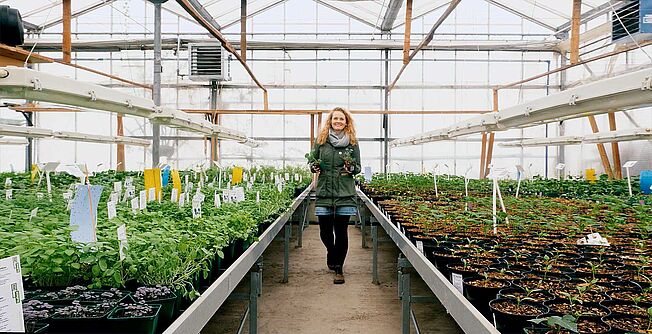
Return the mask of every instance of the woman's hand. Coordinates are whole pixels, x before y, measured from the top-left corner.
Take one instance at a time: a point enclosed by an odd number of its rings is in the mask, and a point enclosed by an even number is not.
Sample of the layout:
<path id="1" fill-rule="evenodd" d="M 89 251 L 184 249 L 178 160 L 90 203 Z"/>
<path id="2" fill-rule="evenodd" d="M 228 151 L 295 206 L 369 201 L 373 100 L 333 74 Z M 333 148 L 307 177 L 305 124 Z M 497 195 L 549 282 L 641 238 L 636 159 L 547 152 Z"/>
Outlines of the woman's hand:
<path id="1" fill-rule="evenodd" d="M 317 174 L 315 173 L 319 173 L 321 170 L 319 164 L 311 164 L 310 167 L 311 172 Z"/>
<path id="2" fill-rule="evenodd" d="M 345 161 L 343 171 L 344 171 L 349 174 L 352 174 L 354 170 L 354 165 L 347 161 Z"/>

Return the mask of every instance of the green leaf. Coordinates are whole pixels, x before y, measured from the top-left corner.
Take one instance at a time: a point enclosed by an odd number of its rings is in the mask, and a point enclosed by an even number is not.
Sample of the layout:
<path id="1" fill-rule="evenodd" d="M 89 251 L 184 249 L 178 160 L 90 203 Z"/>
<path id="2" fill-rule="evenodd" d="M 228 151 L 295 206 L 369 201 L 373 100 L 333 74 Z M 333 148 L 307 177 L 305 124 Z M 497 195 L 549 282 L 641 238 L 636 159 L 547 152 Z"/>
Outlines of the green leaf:
<path id="1" fill-rule="evenodd" d="M 74 250 L 70 249 L 69 249 L 64 252 L 64 253 L 69 256 L 72 256 L 75 252 Z"/>
<path id="2" fill-rule="evenodd" d="M 115 271 L 113 275 L 114 282 L 118 285 L 122 286 L 123 284 L 122 280 L 122 276 L 120 272 L 119 271 Z"/>
<path id="3" fill-rule="evenodd" d="M 99 267 L 102 271 L 106 271 L 108 267 L 108 266 L 105 259 L 100 259 L 99 262 Z"/>
<path id="4" fill-rule="evenodd" d="M 75 269 L 80 269 L 81 265 L 78 263 L 72 263 L 70 266 Z"/>
<path id="5" fill-rule="evenodd" d="M 65 271 L 60 267 L 55 267 L 52 271 L 52 272 L 57 273 L 62 273 Z"/>

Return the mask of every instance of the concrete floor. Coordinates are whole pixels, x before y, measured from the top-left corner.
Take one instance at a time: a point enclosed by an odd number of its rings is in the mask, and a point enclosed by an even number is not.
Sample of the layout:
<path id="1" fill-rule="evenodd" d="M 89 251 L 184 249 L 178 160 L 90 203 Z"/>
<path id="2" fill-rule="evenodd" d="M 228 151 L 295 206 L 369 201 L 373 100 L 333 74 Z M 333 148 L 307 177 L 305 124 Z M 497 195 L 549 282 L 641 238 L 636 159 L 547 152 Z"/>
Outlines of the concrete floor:
<path id="1" fill-rule="evenodd" d="M 263 255 L 263 290 L 258 302 L 258 333 L 264 334 L 287 333 L 307 334 L 312 333 L 359 333 L 392 334 L 401 333 L 401 304 L 398 298 L 396 263 L 399 249 L 391 242 L 381 243 L 379 247 L 379 269 L 380 285 L 372 285 L 371 264 L 372 248 L 362 249 L 360 228 L 349 226 L 349 250 L 344 269 L 346 283 L 342 285 L 333 285 L 333 273 L 327 269 L 325 261 L 325 249 L 319 238 L 319 226 L 311 225 L 304 231 L 303 248 L 293 248 L 296 243 L 294 237 L 290 252 L 289 283 L 281 283 L 283 272 L 283 239 L 276 239 Z M 435 304 L 412 304 L 422 333 L 463 333 L 439 302 Z M 222 306 L 203 330 L 203 334 L 232 334 L 237 332 L 238 324 L 247 305 L 245 301 L 229 301 Z M 416 273 L 412 277 L 413 295 L 434 296 Z M 247 279 L 243 281 L 235 291 L 247 293 L 249 288 Z M 379 229 L 380 238 L 386 238 L 383 230 Z M 244 332 L 249 333 L 247 321 Z"/>

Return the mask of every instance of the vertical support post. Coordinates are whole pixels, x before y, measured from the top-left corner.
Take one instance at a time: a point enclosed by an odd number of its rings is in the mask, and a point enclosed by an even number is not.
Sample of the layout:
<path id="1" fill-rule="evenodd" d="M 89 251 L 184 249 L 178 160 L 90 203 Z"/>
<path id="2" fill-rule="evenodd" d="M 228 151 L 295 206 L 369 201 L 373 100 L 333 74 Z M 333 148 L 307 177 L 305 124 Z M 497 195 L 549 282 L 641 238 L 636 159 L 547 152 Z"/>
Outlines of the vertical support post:
<path id="1" fill-rule="evenodd" d="M 212 120 L 214 125 L 218 123 L 217 118 L 220 116 L 214 111 L 217 109 L 217 105 L 218 89 L 216 80 L 210 80 L 210 109 L 214 112 Z M 217 137 L 211 137 L 211 160 L 218 161 L 219 157 L 219 142 Z"/>
<path id="2" fill-rule="evenodd" d="M 406 7 L 405 30 L 404 36 L 403 57 L 403 64 L 408 64 L 410 60 L 409 61 L 410 47 L 411 25 L 412 16 L 413 0 L 407 0 Z"/>
<path id="3" fill-rule="evenodd" d="M 303 215 L 301 218 L 301 223 L 297 226 L 299 227 L 298 232 L 298 239 L 296 248 L 302 248 L 303 231 L 305 227 L 305 224 L 308 218 L 307 217 L 309 206 L 309 201 L 308 199 L 304 199 L 303 203 L 302 201 L 303 208 L 302 213 L 303 211 Z"/>
<path id="4" fill-rule="evenodd" d="M 622 179 L 622 169 L 619 148 L 619 142 L 615 141 L 611 143 L 612 151 L 612 155 L 614 162 L 614 179 L 618 180 Z M 608 115 L 610 131 L 616 131 L 617 129 L 616 124 L 615 113 L 611 111 Z"/>
<path id="5" fill-rule="evenodd" d="M 116 157 L 117 158 L 116 165 L 116 171 L 125 171 L 125 148 L 124 144 L 117 144 Z M 118 115 L 116 120 L 117 122 L 117 136 L 124 136 L 123 115 Z"/>
<path id="6" fill-rule="evenodd" d="M 288 283 L 289 273 L 289 250 L 290 238 L 291 226 L 289 225 L 285 225 L 284 238 L 284 266 L 282 283 Z"/>
<path id="7" fill-rule="evenodd" d="M 485 172 L 486 151 L 487 137 L 487 133 L 483 131 L 482 135 L 482 139 L 481 143 L 482 147 L 481 148 L 480 167 L 480 171 L 479 178 L 482 179 L 484 178 Z"/>
<path id="8" fill-rule="evenodd" d="M 321 130 L 322 124 L 323 113 L 321 111 L 318 115 L 317 126 L 317 131 L 319 132 Z"/>
<path id="9" fill-rule="evenodd" d="M 257 334 L 257 319 L 258 315 L 257 300 L 259 296 L 260 292 L 261 276 L 260 269 L 257 262 L 254 266 L 251 271 L 250 293 L 249 298 L 249 334 Z"/>
<path id="10" fill-rule="evenodd" d="M 557 164 L 561 163 L 565 163 L 565 145 L 559 145 L 557 153 L 558 155 Z M 559 78 L 560 90 L 561 91 L 565 90 L 566 78 L 566 72 L 562 70 L 559 74 Z M 558 136 L 565 136 L 565 124 L 563 120 L 558 123 Z M 564 52 L 559 55 L 560 59 L 560 66 L 565 67 L 567 62 L 566 57 Z M 546 160 L 546 173 L 545 177 L 547 177 L 548 164 Z"/>
<path id="11" fill-rule="evenodd" d="M 67 63 L 71 62 L 71 0 L 63 0 L 62 5 L 62 11 L 63 9 L 62 18 L 63 27 L 62 36 L 62 45 L 63 61 Z"/>
<path id="12" fill-rule="evenodd" d="M 246 41 L 246 36 L 247 14 L 247 0 L 241 0 L 241 20 L 240 47 L 241 57 L 245 62 L 246 60 L 246 52 L 247 48 Z"/>
<path id="13" fill-rule="evenodd" d="M 154 70 L 152 95 L 155 105 L 160 106 L 161 104 L 161 74 L 162 70 L 161 65 L 161 3 L 155 3 L 154 6 L 154 63 Z M 156 124 L 152 124 L 152 166 L 155 167 L 160 163 L 160 125 Z"/>
<path id="14" fill-rule="evenodd" d="M 28 145 L 26 146 L 25 153 L 25 169 L 26 173 L 31 171 L 31 167 L 33 163 L 33 159 L 32 155 L 33 149 L 33 138 L 27 138 L 28 141 Z M 22 112 L 23 115 L 26 121 L 26 125 L 29 126 L 34 126 L 33 119 L 33 112 Z"/>
<path id="15" fill-rule="evenodd" d="M 361 240 L 362 238 L 361 247 L 364 248 L 368 248 L 367 244 L 366 235 L 366 226 L 365 218 L 362 214 L 359 205 L 357 205 L 357 217 L 359 221 L 360 225 L 361 233 Z"/>
<path id="16" fill-rule="evenodd" d="M 372 284 L 378 285 L 380 284 L 378 276 L 378 229 L 377 225 L 371 225 L 372 248 Z"/>
<path id="17" fill-rule="evenodd" d="M 387 167 L 389 163 L 389 116 L 386 112 L 382 116 L 383 140 L 383 164 L 384 173 L 387 175 L 388 171 Z M 389 90 L 387 89 L 389 84 L 389 50 L 385 48 L 384 53 L 384 59 L 385 71 L 384 84 L 385 88 L 384 95 L 384 111 L 388 111 L 389 105 Z"/>
<path id="18" fill-rule="evenodd" d="M 571 29 L 570 58 L 571 64 L 579 63 L 579 30 L 581 14 L 581 0 L 573 0 L 572 16 L 571 23 Z"/>
<path id="19" fill-rule="evenodd" d="M 409 269 L 402 265 L 402 261 L 407 261 L 407 259 L 399 259 L 399 268 L 400 296 L 402 308 L 402 314 L 401 318 L 402 326 L 402 334 L 410 334 L 410 324 L 411 316 L 410 318 L 411 290 L 411 274 L 409 273 Z"/>

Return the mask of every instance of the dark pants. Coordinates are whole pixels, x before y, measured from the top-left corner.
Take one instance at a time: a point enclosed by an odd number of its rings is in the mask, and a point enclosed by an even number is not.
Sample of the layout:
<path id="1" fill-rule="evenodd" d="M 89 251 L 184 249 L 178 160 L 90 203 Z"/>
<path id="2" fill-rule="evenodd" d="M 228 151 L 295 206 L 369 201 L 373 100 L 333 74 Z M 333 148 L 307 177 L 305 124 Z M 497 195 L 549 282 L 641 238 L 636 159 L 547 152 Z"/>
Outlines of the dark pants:
<path id="1" fill-rule="evenodd" d="M 350 216 L 346 215 L 327 215 L 325 216 L 318 216 L 320 228 L 320 237 L 327 250 L 327 264 L 341 267 L 344 263 L 348 249 L 348 235 L 347 233 Z"/>

